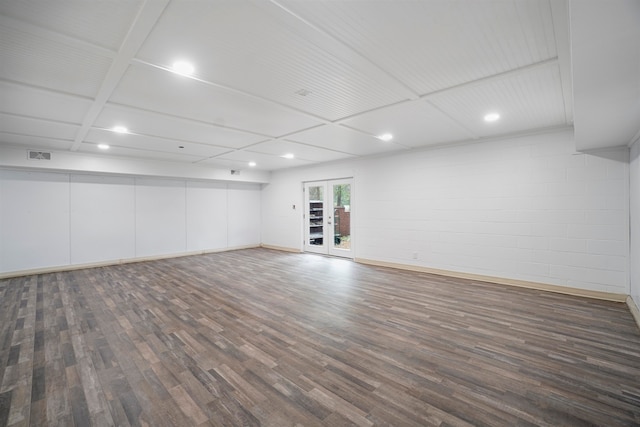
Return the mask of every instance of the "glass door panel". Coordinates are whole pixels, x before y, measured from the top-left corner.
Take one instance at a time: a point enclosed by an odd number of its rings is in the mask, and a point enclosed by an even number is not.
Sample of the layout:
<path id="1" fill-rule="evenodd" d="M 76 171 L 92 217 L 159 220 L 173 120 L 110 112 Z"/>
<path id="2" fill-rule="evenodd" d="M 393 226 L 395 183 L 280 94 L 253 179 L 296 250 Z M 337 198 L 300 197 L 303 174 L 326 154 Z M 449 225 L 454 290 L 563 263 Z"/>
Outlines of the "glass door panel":
<path id="1" fill-rule="evenodd" d="M 331 198 L 330 204 L 332 207 L 332 211 L 328 219 L 331 236 L 330 237 L 329 254 L 340 256 L 351 257 L 351 245 L 352 241 L 351 236 L 351 180 L 336 180 L 328 182 L 329 188 L 329 195 Z"/>
<path id="2" fill-rule="evenodd" d="M 327 253 L 327 249 L 325 244 L 327 232 L 327 215 L 325 215 L 326 204 L 325 203 L 326 185 L 323 181 L 322 183 L 306 183 L 304 188 L 305 194 L 305 250 L 308 251 L 322 253 Z"/>

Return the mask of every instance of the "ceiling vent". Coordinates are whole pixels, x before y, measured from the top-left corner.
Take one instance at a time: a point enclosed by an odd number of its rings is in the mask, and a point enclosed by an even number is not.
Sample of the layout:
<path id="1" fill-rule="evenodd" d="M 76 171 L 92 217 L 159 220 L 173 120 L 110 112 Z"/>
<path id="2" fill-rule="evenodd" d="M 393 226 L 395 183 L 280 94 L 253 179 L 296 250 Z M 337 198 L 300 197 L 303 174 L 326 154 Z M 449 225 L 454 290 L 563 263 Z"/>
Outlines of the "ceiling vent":
<path id="1" fill-rule="evenodd" d="M 38 151 L 28 150 L 28 159 L 31 160 L 51 160 L 51 153 L 49 152 Z"/>

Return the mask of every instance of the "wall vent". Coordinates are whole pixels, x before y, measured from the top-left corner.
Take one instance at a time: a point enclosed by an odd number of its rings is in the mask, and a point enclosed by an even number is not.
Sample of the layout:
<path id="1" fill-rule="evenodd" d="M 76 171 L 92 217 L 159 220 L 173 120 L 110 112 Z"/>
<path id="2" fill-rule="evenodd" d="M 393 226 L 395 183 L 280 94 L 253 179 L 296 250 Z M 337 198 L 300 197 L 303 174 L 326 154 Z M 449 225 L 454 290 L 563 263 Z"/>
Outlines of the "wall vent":
<path id="1" fill-rule="evenodd" d="M 231 175 L 240 175 L 240 170 L 231 170 L 230 173 L 231 171 Z"/>
<path id="2" fill-rule="evenodd" d="M 51 153 L 49 152 L 37 151 L 32 150 L 28 150 L 28 159 L 31 160 L 51 160 Z"/>

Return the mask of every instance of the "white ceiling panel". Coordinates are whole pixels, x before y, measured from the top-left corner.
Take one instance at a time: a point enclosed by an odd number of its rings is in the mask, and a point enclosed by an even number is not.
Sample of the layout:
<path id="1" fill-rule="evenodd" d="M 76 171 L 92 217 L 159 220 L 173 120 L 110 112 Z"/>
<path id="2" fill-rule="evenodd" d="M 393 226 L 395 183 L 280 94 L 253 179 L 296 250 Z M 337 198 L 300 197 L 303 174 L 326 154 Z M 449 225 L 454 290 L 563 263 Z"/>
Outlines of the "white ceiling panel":
<path id="1" fill-rule="evenodd" d="M 87 135 L 85 141 L 97 144 L 101 143 L 105 143 L 113 147 L 134 148 L 138 150 L 160 151 L 164 152 L 203 157 L 208 157 L 218 155 L 229 151 L 229 148 L 217 147 L 211 145 L 181 141 L 138 134 L 118 134 L 108 130 L 100 129 L 92 129 Z"/>
<path id="2" fill-rule="evenodd" d="M 309 1 L 283 0 L 279 3 L 343 42 L 355 51 L 363 55 L 421 95 L 552 58 L 557 55 L 551 9 L 548 1 L 530 0 L 465 1 L 461 0 L 396 1 L 342 1 Z"/>
<path id="3" fill-rule="evenodd" d="M 295 158 L 291 159 L 286 159 L 279 156 L 275 156 L 261 153 L 250 152 L 243 150 L 239 150 L 221 156 L 205 160 L 199 163 L 228 167 L 234 169 L 251 169 L 248 162 L 256 162 L 255 170 L 268 170 L 281 169 L 307 165 L 312 163 L 309 161 Z"/>
<path id="4" fill-rule="evenodd" d="M 305 31 L 310 35 L 294 33 L 261 9 L 246 1 L 233 0 L 209 2 L 172 2 L 136 57 L 145 61 L 170 67 L 174 60 L 186 58 L 195 62 L 195 74 L 200 78 L 243 90 L 327 119 L 333 120 L 404 99 L 405 95 L 394 90 L 388 80 L 380 81 L 369 72 L 364 72 L 309 42 L 317 32 L 308 26 Z M 297 93 L 302 90 L 309 92 L 305 97 Z"/>
<path id="5" fill-rule="evenodd" d="M 66 95 L 47 90 L 39 89 L 23 85 L 0 81 L 0 112 L 26 116 L 36 117 L 49 120 L 80 124 L 91 103 L 88 99 L 75 96 Z"/>
<path id="6" fill-rule="evenodd" d="M 7 144 L 5 145 L 23 146 L 27 149 L 46 150 L 60 150 L 62 151 L 69 150 L 73 142 L 69 140 L 58 140 L 47 137 L 38 137 L 25 135 L 13 134 L 2 132 L 0 132 L 0 145 Z"/>
<path id="7" fill-rule="evenodd" d="M 159 151 L 139 150 L 134 148 L 120 147 L 112 147 L 107 150 L 102 150 L 98 148 L 96 144 L 90 143 L 82 143 L 78 151 L 82 153 L 91 154 L 97 156 L 116 157 L 137 158 L 143 160 L 151 159 L 152 160 L 161 160 L 186 163 L 194 163 L 201 159 L 201 157 L 188 155 L 163 152 Z"/>
<path id="8" fill-rule="evenodd" d="M 65 123 L 44 120 L 4 114 L 0 114 L 0 128 L 3 132 L 29 136 L 36 136 L 55 139 L 73 140 L 79 127 Z"/>
<path id="9" fill-rule="evenodd" d="M 93 126 L 100 128 L 109 129 L 117 125 L 126 126 L 130 132 L 182 141 L 188 141 L 233 148 L 241 148 L 265 140 L 264 136 L 229 129 L 200 122 L 136 109 L 113 105 L 108 105 L 103 110 Z"/>
<path id="10" fill-rule="evenodd" d="M 385 152 L 401 150 L 407 148 L 392 142 L 385 142 L 375 137 L 367 135 L 345 127 L 337 125 L 326 125 L 292 135 L 286 139 L 294 141 L 325 148 L 343 153 L 361 156 L 370 155 Z"/>
<path id="11" fill-rule="evenodd" d="M 388 133 L 393 134 L 393 142 L 407 146 L 416 147 L 471 139 L 476 136 L 433 106 L 423 101 L 411 101 L 362 114 L 340 123 L 344 125 L 372 135 L 381 135 Z"/>
<path id="12" fill-rule="evenodd" d="M 307 1 L 220 0 L 204 1 L 162 0 L 98 1 L 72 0 L 0 0 L 0 144 L 85 152 L 102 156 L 95 143 L 106 142 L 113 146 L 108 155 L 193 162 L 204 161 L 213 166 L 241 168 L 253 159 L 262 171 L 457 142 L 539 131 L 561 126 L 574 126 L 577 148 L 593 149 L 622 144 L 638 138 L 637 110 L 639 41 L 637 0 L 585 1 L 551 0 Z M 191 60 L 196 70 L 189 78 L 168 71 L 175 60 Z M 133 134 L 122 137 L 105 130 L 117 125 L 127 126 Z M 487 124 L 482 117 L 489 112 L 501 113 L 501 120 Z M 375 136 L 391 132 L 395 139 L 386 143 Z M 297 159 L 281 159 L 281 152 L 293 152 Z"/>
<path id="13" fill-rule="evenodd" d="M 130 67 L 111 98 L 112 102 L 191 119 L 237 129 L 249 130 L 264 136 L 275 137 L 320 124 L 321 122 L 308 116 L 281 108 L 260 100 L 214 87 L 205 83 L 145 65 L 135 64 Z"/>
<path id="14" fill-rule="evenodd" d="M 138 0 L 118 1 L 99 1 L 65 0 L 48 1 L 44 0 L 21 0 L 19 1 L 6 1 L 0 2 L 0 14 L 29 23 L 33 25 L 63 34 L 113 50 L 117 50 L 133 20 L 142 2 Z"/>
<path id="15" fill-rule="evenodd" d="M 87 96 L 95 96 L 111 63 L 111 59 L 82 46 L 75 47 L 23 31 L 0 26 L 0 78 L 55 90 L 66 93 Z"/>
<path id="16" fill-rule="evenodd" d="M 543 67 L 539 67 L 500 78 L 439 93 L 428 97 L 426 100 L 453 117 L 466 128 L 481 137 L 565 125 L 566 121 L 559 70 L 557 64 Z M 484 115 L 493 112 L 500 114 L 500 120 L 490 123 L 484 122 Z"/>
<path id="17" fill-rule="evenodd" d="M 246 149 L 246 151 L 273 155 L 276 156 L 281 156 L 285 154 L 293 154 L 294 158 L 316 162 L 324 162 L 353 157 L 352 155 L 323 148 L 284 140 L 272 140 L 257 144 Z"/>

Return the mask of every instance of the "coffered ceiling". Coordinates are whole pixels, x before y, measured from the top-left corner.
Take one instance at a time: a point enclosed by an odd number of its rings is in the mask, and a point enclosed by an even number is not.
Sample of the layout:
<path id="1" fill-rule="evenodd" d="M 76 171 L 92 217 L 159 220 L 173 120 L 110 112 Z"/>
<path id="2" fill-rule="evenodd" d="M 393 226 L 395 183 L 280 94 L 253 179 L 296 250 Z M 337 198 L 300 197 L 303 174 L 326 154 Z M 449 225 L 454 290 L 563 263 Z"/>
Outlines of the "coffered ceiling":
<path id="1" fill-rule="evenodd" d="M 108 156 L 176 161 L 220 168 L 270 170 L 457 142 L 573 125 L 574 117 L 570 39 L 570 8 L 564 0 L 410 1 L 190 0 L 104 1 L 64 0 L 0 1 L 0 145 L 82 153 L 89 156 Z M 188 61 L 194 69 L 188 76 L 174 72 L 175 61 Z M 579 52 L 582 67 L 589 67 L 589 52 Z M 500 119 L 490 123 L 483 119 L 487 113 L 499 113 Z M 114 132 L 116 125 L 128 129 L 123 133 Z M 392 134 L 392 140 L 380 139 L 382 134 Z"/>

